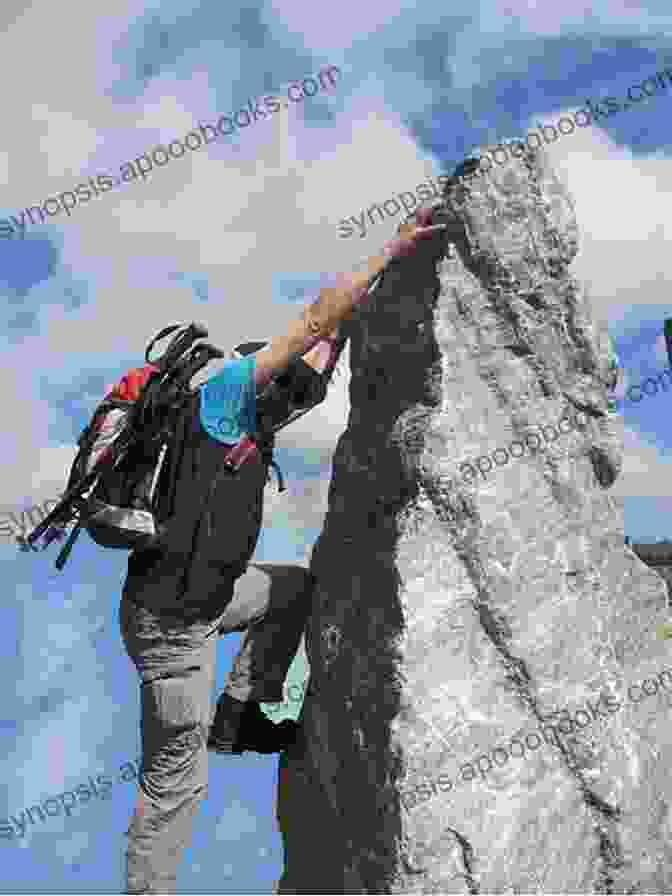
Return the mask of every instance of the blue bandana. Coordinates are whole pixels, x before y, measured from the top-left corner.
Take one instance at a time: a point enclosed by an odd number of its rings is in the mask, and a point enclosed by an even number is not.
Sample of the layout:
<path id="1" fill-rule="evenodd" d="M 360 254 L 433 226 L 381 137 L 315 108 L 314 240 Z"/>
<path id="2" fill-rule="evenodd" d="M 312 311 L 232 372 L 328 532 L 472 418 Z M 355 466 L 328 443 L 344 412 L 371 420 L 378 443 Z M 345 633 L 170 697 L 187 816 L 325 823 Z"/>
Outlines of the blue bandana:
<path id="1" fill-rule="evenodd" d="M 244 433 L 253 434 L 256 430 L 256 391 L 255 376 L 256 360 L 253 354 L 242 359 L 225 361 L 223 370 L 199 387 L 201 392 L 200 407 L 200 421 L 206 432 L 213 438 L 225 444 L 238 444 Z"/>

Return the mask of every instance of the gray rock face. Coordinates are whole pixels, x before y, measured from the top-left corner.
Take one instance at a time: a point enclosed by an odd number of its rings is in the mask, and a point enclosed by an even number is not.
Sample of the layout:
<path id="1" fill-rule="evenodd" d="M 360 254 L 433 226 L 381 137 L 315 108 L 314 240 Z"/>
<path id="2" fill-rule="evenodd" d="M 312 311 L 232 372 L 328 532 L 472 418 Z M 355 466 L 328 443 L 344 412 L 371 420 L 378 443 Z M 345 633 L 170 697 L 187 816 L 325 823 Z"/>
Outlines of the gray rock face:
<path id="1" fill-rule="evenodd" d="M 608 415 L 606 333 L 592 321 L 589 305 L 569 270 L 579 240 L 573 205 L 542 154 L 527 150 L 519 159 L 453 190 L 450 237 L 441 234 L 387 271 L 381 284 L 351 323 L 351 414 L 337 447 L 325 524 L 310 561 L 317 583 L 306 643 L 311 672 L 299 741 L 282 760 L 278 810 L 287 858 L 278 893 L 606 893 L 669 892 L 672 884 L 671 739 L 672 656 L 655 629 L 667 619 L 665 583 L 624 544 L 622 511 L 607 491 L 621 468 L 622 422 Z"/>
<path id="2" fill-rule="evenodd" d="M 664 580 L 667 586 L 668 592 L 668 607 L 672 599 L 672 544 L 668 543 L 633 543 L 631 547 L 635 554 L 650 567 L 654 569 Z"/>

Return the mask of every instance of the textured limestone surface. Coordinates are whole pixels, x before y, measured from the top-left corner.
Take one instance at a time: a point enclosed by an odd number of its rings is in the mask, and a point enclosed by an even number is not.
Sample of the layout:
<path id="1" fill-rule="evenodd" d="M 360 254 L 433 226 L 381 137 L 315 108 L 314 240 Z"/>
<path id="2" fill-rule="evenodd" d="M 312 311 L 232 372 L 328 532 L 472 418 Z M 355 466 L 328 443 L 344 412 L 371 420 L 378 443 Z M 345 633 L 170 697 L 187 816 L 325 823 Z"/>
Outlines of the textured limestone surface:
<path id="1" fill-rule="evenodd" d="M 542 153 L 525 152 L 485 178 L 454 187 L 449 229 L 385 272 L 383 281 L 351 323 L 351 415 L 336 448 L 326 521 L 310 562 L 317 584 L 305 641 L 311 674 L 298 742 L 281 761 L 278 813 L 285 847 L 285 868 L 278 893 L 672 893 L 671 740 L 672 657 L 669 643 L 656 638 L 656 628 L 667 619 L 665 584 L 624 543 L 622 507 L 608 494 L 621 465 L 622 421 L 607 414 L 609 378 L 605 328 L 593 321 L 589 302 L 570 272 L 579 237 L 572 202 Z"/>
<path id="2" fill-rule="evenodd" d="M 672 602 L 672 544 L 668 543 L 633 543 L 631 546 L 635 554 L 644 562 L 658 573 L 663 578 L 666 583 L 668 591 L 668 607 Z"/>

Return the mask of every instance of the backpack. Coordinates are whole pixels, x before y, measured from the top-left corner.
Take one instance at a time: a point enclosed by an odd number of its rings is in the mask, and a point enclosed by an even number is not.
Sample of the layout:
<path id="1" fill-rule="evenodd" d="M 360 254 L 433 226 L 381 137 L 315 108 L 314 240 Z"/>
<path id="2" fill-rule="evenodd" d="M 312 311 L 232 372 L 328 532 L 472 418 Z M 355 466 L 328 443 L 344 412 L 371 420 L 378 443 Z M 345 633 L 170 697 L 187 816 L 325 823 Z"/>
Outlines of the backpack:
<path id="1" fill-rule="evenodd" d="M 60 502 L 26 539 L 30 545 L 45 532 L 47 542 L 55 539 L 70 522 L 75 521 L 75 527 L 56 561 L 56 568 L 62 570 L 82 527 L 100 547 L 133 550 L 146 550 L 158 542 L 164 532 L 156 503 L 160 478 L 170 473 L 170 450 L 180 412 L 197 391 L 190 386 L 191 378 L 213 359 L 224 357 L 224 353 L 208 343 L 195 344 L 196 340 L 209 335 L 204 327 L 193 323 L 182 327 L 175 325 L 163 329 L 148 345 L 145 354 L 146 366 L 129 370 L 97 406 L 90 421 L 78 438 L 79 449 L 70 469 L 66 490 Z M 266 462 L 278 469 L 281 492 L 284 488 L 280 471 L 272 457 L 274 438 L 257 433 L 244 437 L 238 445 L 224 449 L 224 465 L 234 473 L 259 449 Z M 160 360 L 150 361 L 150 354 L 156 343 L 178 329 Z"/>
<path id="2" fill-rule="evenodd" d="M 98 405 L 91 419 L 78 438 L 79 451 L 71 466 L 67 487 L 58 504 L 24 540 L 29 548 L 44 534 L 45 546 L 63 536 L 66 527 L 74 520 L 75 526 L 54 565 L 61 571 L 83 527 L 98 546 L 150 553 L 166 534 L 165 522 L 170 517 L 182 447 L 182 428 L 199 390 L 191 385 L 192 378 L 210 361 L 225 355 L 208 343 L 193 344 L 208 334 L 206 328 L 194 323 L 184 326 L 173 325 L 162 330 L 149 344 L 145 353 L 146 366 L 130 370 Z M 332 355 L 323 373 L 317 373 L 300 358 L 291 363 L 286 372 L 274 378 L 257 397 L 257 431 L 244 434 L 238 445 L 217 448 L 221 462 L 212 487 L 223 475 L 239 473 L 247 461 L 259 456 L 270 478 L 270 466 L 277 471 L 280 492 L 286 491 L 281 471 L 273 457 L 275 433 L 309 411 L 322 401 L 347 339 L 347 335 L 332 341 Z M 252 342 L 239 345 L 229 357 L 237 359 L 261 349 L 267 342 Z M 151 362 L 150 354 L 156 343 L 178 329 L 161 358 Z M 254 502 L 252 478 L 244 477 L 250 488 L 250 499 Z"/>

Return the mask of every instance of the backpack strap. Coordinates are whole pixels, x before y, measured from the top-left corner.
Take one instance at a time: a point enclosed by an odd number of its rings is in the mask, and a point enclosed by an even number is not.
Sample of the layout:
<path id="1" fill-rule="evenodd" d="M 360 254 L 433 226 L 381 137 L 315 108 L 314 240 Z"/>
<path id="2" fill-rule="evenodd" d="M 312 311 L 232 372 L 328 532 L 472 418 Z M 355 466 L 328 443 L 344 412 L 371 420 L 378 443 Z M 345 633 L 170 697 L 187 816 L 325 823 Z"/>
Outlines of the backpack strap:
<path id="1" fill-rule="evenodd" d="M 229 447 L 226 451 L 222 467 L 233 473 L 237 472 L 244 463 L 257 451 L 260 455 L 263 463 L 275 469 L 278 478 L 279 486 L 278 490 L 283 493 L 286 489 L 281 469 L 273 457 L 274 449 L 274 436 L 258 432 L 254 436 L 244 435 L 239 444 Z M 270 479 L 270 470 L 268 478 Z"/>
<path id="2" fill-rule="evenodd" d="M 59 553 L 54 566 L 61 572 L 70 554 L 75 543 L 81 532 L 82 523 L 78 522 L 73 529 L 68 538 L 65 544 Z"/>
<path id="3" fill-rule="evenodd" d="M 171 368 L 193 344 L 196 340 L 208 336 L 208 330 L 200 324 L 193 322 L 187 326 L 173 325 L 165 328 L 151 341 L 146 350 L 145 359 L 149 363 L 156 365 L 162 374 Z M 149 355 L 155 344 L 163 338 L 176 330 L 180 331 L 171 341 L 161 357 L 150 363 Z"/>
<path id="4" fill-rule="evenodd" d="M 281 469 L 275 460 L 271 458 L 270 465 L 273 469 L 274 468 L 278 477 L 278 489 L 279 493 L 280 493 L 286 490 L 286 486 L 284 485 L 284 481 Z"/>

